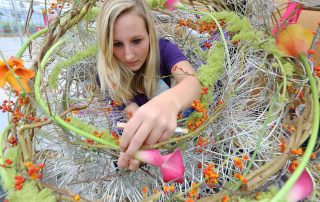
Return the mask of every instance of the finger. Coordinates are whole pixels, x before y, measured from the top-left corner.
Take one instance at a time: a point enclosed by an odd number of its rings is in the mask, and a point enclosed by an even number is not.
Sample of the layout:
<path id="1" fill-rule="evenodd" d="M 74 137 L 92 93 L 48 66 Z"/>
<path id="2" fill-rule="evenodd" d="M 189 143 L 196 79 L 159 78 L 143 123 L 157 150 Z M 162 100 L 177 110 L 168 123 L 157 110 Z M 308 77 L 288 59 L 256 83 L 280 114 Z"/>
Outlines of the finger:
<path id="1" fill-rule="evenodd" d="M 177 122 L 175 121 L 173 122 L 171 122 L 171 123 L 165 131 L 164 131 L 159 139 L 159 142 L 162 142 L 167 140 L 171 137 L 175 130 L 177 126 Z"/>
<path id="2" fill-rule="evenodd" d="M 162 134 L 160 138 L 159 137 L 159 142 L 163 142 L 166 141 L 172 136 L 173 132 L 171 132 L 167 130 L 168 131 L 166 131 L 163 133 Z"/>
<path id="3" fill-rule="evenodd" d="M 131 157 L 130 157 L 124 153 L 122 152 L 120 152 L 120 155 L 118 160 L 118 164 L 119 168 L 124 169 L 128 168 L 129 166 L 130 161 Z"/>
<path id="4" fill-rule="evenodd" d="M 144 144 L 149 145 L 155 144 L 160 138 L 162 136 L 163 130 L 162 128 L 156 128 L 152 130 L 150 134 L 145 141 Z"/>
<path id="5" fill-rule="evenodd" d="M 129 169 L 133 171 L 138 170 L 140 163 L 141 162 L 135 159 L 131 158 L 130 161 Z"/>
<path id="6" fill-rule="evenodd" d="M 149 135 L 152 128 L 152 124 L 145 122 L 145 123 L 141 125 L 141 126 L 134 135 L 131 140 L 129 144 L 128 149 L 124 152 L 129 156 L 134 157 L 135 154 L 145 141 L 148 135 Z"/>
<path id="7" fill-rule="evenodd" d="M 125 127 L 122 134 L 120 141 L 120 147 L 121 151 L 126 151 L 132 138 L 140 126 L 141 125 L 141 121 L 138 121 L 140 120 L 135 117 L 137 116 L 133 116 L 125 126 Z"/>

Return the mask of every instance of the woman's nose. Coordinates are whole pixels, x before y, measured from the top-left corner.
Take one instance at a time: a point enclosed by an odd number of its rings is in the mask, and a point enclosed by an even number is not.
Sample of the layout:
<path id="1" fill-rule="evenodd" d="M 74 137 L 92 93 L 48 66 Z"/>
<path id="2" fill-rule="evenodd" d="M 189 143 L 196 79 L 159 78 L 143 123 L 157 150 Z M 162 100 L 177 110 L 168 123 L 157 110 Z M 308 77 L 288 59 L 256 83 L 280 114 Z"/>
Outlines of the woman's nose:
<path id="1" fill-rule="evenodd" d="M 134 59 L 134 52 L 130 46 L 126 46 L 128 47 L 125 47 L 125 60 L 129 62 L 133 60 L 131 59 Z"/>

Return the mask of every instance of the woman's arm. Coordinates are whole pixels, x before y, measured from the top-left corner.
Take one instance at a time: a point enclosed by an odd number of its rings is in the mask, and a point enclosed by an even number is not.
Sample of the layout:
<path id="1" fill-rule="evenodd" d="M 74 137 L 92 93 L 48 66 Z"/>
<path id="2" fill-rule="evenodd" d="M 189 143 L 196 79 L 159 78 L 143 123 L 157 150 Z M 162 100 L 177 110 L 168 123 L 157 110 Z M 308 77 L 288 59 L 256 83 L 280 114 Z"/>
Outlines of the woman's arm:
<path id="1" fill-rule="evenodd" d="M 127 123 L 120 141 L 120 146 L 122 153 L 118 161 L 119 168 L 128 168 L 132 170 L 137 169 L 136 164 L 133 164 L 131 159 L 143 144 L 152 144 L 166 140 L 172 135 L 177 125 L 177 116 L 179 112 L 191 106 L 192 102 L 200 97 L 201 91 L 200 83 L 196 77 L 189 75 L 195 73 L 190 63 L 186 61 L 181 61 L 174 65 L 171 71 L 177 82 L 177 85 L 152 99 L 137 110 L 134 115 Z"/>
<path id="2" fill-rule="evenodd" d="M 191 106 L 192 102 L 200 97 L 201 93 L 201 86 L 199 80 L 194 76 L 195 72 L 193 68 L 189 62 L 187 61 L 182 61 L 178 63 L 172 68 L 171 72 L 175 79 L 177 83 L 178 84 L 169 90 L 163 93 L 166 97 L 171 99 L 175 102 L 179 112 L 182 111 Z"/>

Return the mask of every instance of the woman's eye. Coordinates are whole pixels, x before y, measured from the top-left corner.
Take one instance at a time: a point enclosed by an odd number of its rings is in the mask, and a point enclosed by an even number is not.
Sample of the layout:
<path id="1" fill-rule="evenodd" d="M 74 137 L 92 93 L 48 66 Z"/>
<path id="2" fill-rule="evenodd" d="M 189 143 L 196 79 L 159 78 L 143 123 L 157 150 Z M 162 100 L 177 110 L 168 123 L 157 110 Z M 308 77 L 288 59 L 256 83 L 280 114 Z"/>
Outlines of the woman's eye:
<path id="1" fill-rule="evenodd" d="M 134 39 L 132 42 L 135 44 L 139 44 L 142 40 L 143 39 Z"/>
<path id="2" fill-rule="evenodd" d="M 113 45 L 116 47 L 121 47 L 122 45 L 122 43 L 120 42 L 115 42 Z"/>

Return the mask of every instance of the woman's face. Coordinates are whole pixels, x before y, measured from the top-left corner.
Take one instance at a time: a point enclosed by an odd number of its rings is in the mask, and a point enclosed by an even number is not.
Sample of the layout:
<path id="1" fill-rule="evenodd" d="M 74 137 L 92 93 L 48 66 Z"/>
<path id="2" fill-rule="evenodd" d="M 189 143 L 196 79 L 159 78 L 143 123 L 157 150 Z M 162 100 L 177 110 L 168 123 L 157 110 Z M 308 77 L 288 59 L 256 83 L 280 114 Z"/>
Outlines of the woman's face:
<path id="1" fill-rule="evenodd" d="M 149 38 L 144 19 L 137 14 L 133 12 L 129 12 L 121 15 L 115 21 L 113 33 L 114 37 L 113 44 L 113 53 L 116 58 L 128 67 L 131 71 L 136 71 L 140 69 L 144 63 L 149 53 Z"/>

